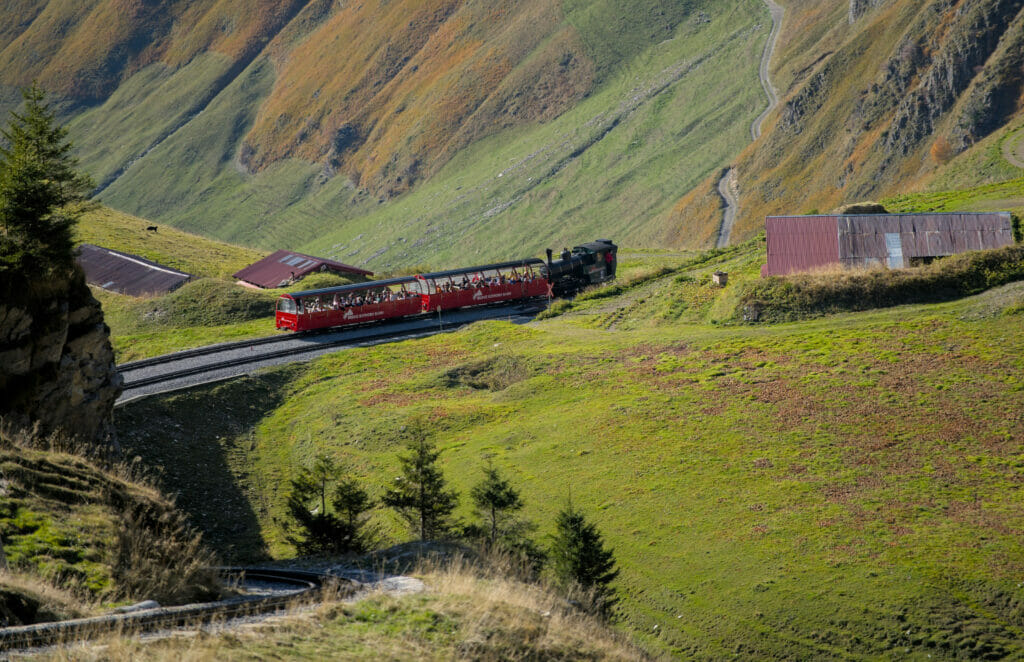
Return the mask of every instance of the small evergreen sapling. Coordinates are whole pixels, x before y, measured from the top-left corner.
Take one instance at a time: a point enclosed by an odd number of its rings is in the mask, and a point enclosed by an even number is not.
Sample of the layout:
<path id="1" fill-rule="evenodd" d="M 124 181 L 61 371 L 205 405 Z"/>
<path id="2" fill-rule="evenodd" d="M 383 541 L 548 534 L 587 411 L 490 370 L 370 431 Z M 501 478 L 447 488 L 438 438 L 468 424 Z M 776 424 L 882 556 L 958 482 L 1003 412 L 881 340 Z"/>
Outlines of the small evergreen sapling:
<path id="1" fill-rule="evenodd" d="M 408 523 L 422 541 L 443 537 L 451 531 L 451 515 L 458 503 L 458 492 L 446 490 L 446 482 L 437 463 L 440 452 L 426 438 L 422 429 L 410 429 L 405 454 L 398 457 L 403 475 L 396 477 L 392 487 L 385 492 L 381 502 L 396 510 Z"/>
<path id="2" fill-rule="evenodd" d="M 484 520 L 489 531 L 488 538 L 489 545 L 493 548 L 497 542 L 499 537 L 507 534 L 504 524 L 508 520 L 524 506 L 519 494 L 494 466 L 488 466 L 484 471 L 484 480 L 472 488 L 471 494 L 476 514 Z"/>
<path id="3" fill-rule="evenodd" d="M 287 540 L 301 553 L 309 554 L 340 553 L 365 550 L 367 540 L 364 532 L 365 518 L 364 513 L 373 506 L 368 494 L 352 479 L 339 480 L 332 496 L 330 487 L 337 480 L 337 469 L 335 464 L 328 456 L 320 455 L 316 459 L 312 468 L 303 470 L 291 483 L 292 489 L 287 501 L 287 509 L 294 527 L 288 526 Z"/>
<path id="4" fill-rule="evenodd" d="M 546 557 L 544 550 L 538 546 L 530 536 L 537 528 L 533 523 L 518 516 L 524 505 L 519 493 L 495 466 L 489 465 L 484 470 L 484 479 L 472 488 L 471 493 L 475 513 L 480 519 L 480 524 L 474 523 L 466 527 L 463 533 L 468 539 L 479 541 L 486 550 L 498 552 L 499 556 L 514 562 L 507 570 L 521 574 L 522 578 L 529 581 L 535 580 L 542 570 Z"/>
<path id="5" fill-rule="evenodd" d="M 558 581 L 566 588 L 576 585 L 591 593 L 593 609 L 606 616 L 617 601 L 610 585 L 618 575 L 612 550 L 605 548 L 602 537 L 594 524 L 588 522 L 582 512 L 576 509 L 571 501 L 557 514 L 556 529 L 549 552 L 552 569 Z"/>

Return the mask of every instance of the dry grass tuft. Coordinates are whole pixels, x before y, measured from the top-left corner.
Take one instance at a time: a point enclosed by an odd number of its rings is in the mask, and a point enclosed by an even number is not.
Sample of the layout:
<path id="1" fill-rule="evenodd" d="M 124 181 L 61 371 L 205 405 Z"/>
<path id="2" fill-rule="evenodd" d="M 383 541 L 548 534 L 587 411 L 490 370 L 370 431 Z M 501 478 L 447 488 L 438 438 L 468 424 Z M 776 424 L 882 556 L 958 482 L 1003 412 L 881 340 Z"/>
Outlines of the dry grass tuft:
<path id="1" fill-rule="evenodd" d="M 328 592 L 315 609 L 292 610 L 289 614 L 227 629 L 203 627 L 155 641 L 142 642 L 133 633 L 118 633 L 96 643 L 71 645 L 50 652 L 40 659 L 64 662 L 149 660 L 155 662 L 197 662 L 258 659 L 405 660 L 645 660 L 649 657 L 600 621 L 581 612 L 544 586 L 517 581 L 501 574 L 493 564 L 483 566 L 460 559 L 424 561 L 417 573 L 428 587 L 424 593 L 397 595 L 378 590 L 351 601 L 343 591 Z"/>
<path id="2" fill-rule="evenodd" d="M 551 586 L 519 581 L 493 567 L 481 567 L 460 558 L 443 565 L 427 566 L 422 569 L 422 576 L 440 604 L 461 614 L 464 639 L 458 646 L 458 658 L 479 660 L 554 659 L 598 659 L 639 660 L 648 659 L 644 653 L 628 644 L 622 637 L 610 630 L 606 623 L 577 609 L 572 603 L 587 603 L 586 596 L 561 597 Z"/>

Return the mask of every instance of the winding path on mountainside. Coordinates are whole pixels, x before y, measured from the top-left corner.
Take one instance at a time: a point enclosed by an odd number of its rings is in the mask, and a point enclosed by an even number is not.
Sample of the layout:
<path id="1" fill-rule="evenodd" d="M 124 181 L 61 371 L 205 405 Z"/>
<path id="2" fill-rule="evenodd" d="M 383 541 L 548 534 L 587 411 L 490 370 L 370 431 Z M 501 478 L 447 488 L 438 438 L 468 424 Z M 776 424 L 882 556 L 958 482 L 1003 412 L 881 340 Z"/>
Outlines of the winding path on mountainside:
<path id="1" fill-rule="evenodd" d="M 722 248 L 728 245 L 729 238 L 738 210 L 738 200 L 734 190 L 736 182 L 736 173 L 735 168 L 728 168 L 720 180 L 718 186 L 718 192 L 725 204 L 723 212 L 723 217 L 715 247 Z"/>
<path id="2" fill-rule="evenodd" d="M 760 137 L 762 123 L 778 104 L 777 92 L 771 82 L 769 76 L 769 65 L 775 49 L 782 23 L 784 8 L 772 0 L 764 0 L 768 8 L 773 24 L 771 32 L 763 52 L 759 70 L 759 78 L 763 88 L 769 100 L 769 105 L 754 121 L 751 126 L 752 141 Z"/>
<path id="3" fill-rule="evenodd" d="M 778 95 L 769 78 L 769 68 L 781 27 L 785 9 L 772 0 L 764 0 L 768 8 L 772 21 L 772 28 L 763 52 L 759 68 L 759 79 L 769 101 L 768 106 L 751 124 L 751 136 L 753 141 L 760 137 L 763 122 L 778 104 Z M 724 203 L 723 217 L 715 246 L 721 248 L 728 245 L 733 224 L 738 212 L 738 201 L 734 192 L 737 186 L 735 168 L 729 168 L 719 182 L 718 191 Z"/>
<path id="4" fill-rule="evenodd" d="M 1024 128 L 1021 128 L 1003 140 L 1002 145 L 1002 149 L 1003 157 L 1011 164 L 1016 167 L 1024 169 Z"/>

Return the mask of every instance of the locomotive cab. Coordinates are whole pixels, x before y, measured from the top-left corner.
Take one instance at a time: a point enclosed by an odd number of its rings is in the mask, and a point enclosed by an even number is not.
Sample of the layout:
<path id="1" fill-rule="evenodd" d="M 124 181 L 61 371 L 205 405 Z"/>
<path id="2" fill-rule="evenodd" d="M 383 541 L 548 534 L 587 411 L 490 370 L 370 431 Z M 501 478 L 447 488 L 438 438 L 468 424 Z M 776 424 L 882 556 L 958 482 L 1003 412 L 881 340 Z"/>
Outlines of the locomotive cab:
<path id="1" fill-rule="evenodd" d="M 551 251 L 544 271 L 545 275 L 552 284 L 554 294 L 560 296 L 576 292 L 590 285 L 608 281 L 614 278 L 617 265 L 617 247 L 611 240 L 601 239 L 574 247 L 571 252 L 563 250 L 559 260 L 551 260 Z"/>

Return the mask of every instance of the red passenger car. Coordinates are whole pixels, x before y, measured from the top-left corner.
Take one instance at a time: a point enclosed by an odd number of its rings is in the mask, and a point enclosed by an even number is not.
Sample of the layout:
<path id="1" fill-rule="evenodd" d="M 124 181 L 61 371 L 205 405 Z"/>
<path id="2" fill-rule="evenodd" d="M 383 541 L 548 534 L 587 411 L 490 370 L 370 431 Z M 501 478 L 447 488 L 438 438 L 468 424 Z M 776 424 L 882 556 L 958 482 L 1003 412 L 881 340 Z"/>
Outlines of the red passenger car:
<path id="1" fill-rule="evenodd" d="M 427 313 L 548 296 L 550 288 L 540 269 L 545 263 L 537 258 L 399 278 L 284 294 L 278 301 L 275 323 L 278 329 L 301 331 L 353 325 L 407 317 Z"/>
<path id="2" fill-rule="evenodd" d="M 550 294 L 547 280 L 541 275 L 540 268 L 545 263 L 537 258 L 466 268 L 415 276 L 418 282 L 417 289 L 424 297 L 426 309 L 430 311 L 446 310 L 546 296 Z"/>
<path id="3" fill-rule="evenodd" d="M 416 291 L 417 280 L 412 276 L 285 294 L 278 300 L 276 316 L 276 328 L 299 331 L 359 324 L 420 314 L 426 310 L 427 299 Z"/>

